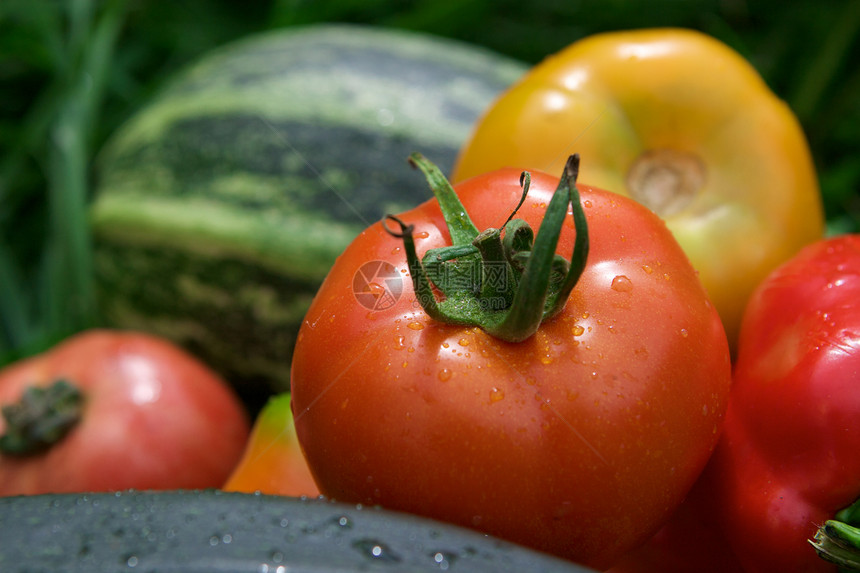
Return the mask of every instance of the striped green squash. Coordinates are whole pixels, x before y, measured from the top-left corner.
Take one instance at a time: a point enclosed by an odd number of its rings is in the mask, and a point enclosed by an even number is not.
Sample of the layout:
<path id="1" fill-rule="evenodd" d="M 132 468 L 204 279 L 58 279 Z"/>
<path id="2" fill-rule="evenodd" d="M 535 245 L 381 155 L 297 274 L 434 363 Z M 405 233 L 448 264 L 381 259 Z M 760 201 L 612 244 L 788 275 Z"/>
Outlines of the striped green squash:
<path id="1" fill-rule="evenodd" d="M 180 74 L 151 103 L 117 131 L 100 155 L 97 164 L 98 185 L 92 211 L 98 293 L 105 326 L 144 330 L 179 342 L 220 371 L 242 392 L 281 391 L 289 387 L 289 367 L 295 335 L 309 302 L 337 255 L 364 228 L 387 213 L 401 211 L 429 197 L 423 178 L 408 167 L 406 157 L 418 150 L 449 171 L 457 151 L 481 113 L 498 94 L 525 71 L 525 65 L 469 45 L 410 32 L 343 25 L 324 25 L 269 32 L 223 47 Z"/>

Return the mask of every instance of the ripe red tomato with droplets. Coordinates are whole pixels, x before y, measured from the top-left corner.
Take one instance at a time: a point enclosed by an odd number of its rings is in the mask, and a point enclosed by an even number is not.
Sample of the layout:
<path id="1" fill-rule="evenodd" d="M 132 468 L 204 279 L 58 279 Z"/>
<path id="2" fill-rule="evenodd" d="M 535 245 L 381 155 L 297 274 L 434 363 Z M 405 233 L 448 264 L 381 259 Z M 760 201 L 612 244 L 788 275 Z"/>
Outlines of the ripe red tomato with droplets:
<path id="1" fill-rule="evenodd" d="M 590 249 L 577 282 L 555 315 L 542 321 L 533 333 L 518 342 L 495 337 L 495 317 L 482 324 L 449 324 L 433 318 L 415 272 L 434 274 L 433 297 L 440 300 L 441 271 L 406 263 L 410 239 L 418 252 L 449 246 L 471 253 L 462 236 L 464 219 L 478 230 L 505 223 L 523 195 L 520 170 L 502 169 L 456 185 L 462 209 L 453 204 L 438 175 L 428 176 L 437 198 L 363 231 L 339 258 L 313 301 L 299 333 L 292 370 L 292 396 L 297 435 L 321 493 L 340 501 L 379 505 L 453 522 L 596 567 L 606 566 L 654 532 L 680 503 L 707 461 L 719 435 L 730 384 L 730 357 L 725 331 L 686 256 L 658 216 L 629 199 L 582 185 L 566 209 L 554 254 L 569 257 L 584 230 L 567 215 L 584 212 Z M 535 229 L 549 218 L 562 185 L 559 178 L 533 171 L 528 192 L 516 216 Z M 471 301 L 480 312 L 514 312 L 493 307 L 504 296 Z M 515 255 L 522 260 L 536 258 L 543 227 L 538 229 L 533 251 Z M 464 280 L 463 268 L 445 267 L 449 280 Z M 401 234 L 391 230 L 391 219 L 401 224 Z M 521 276 L 516 283 L 534 285 Z M 461 295 L 453 290 L 445 301 Z"/>

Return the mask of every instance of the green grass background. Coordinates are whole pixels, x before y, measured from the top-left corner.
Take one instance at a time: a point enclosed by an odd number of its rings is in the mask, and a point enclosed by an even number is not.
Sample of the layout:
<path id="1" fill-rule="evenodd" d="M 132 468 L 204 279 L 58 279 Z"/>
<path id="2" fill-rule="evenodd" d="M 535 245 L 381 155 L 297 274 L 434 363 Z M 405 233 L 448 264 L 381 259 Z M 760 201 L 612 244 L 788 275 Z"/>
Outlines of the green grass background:
<path id="1" fill-rule="evenodd" d="M 350 22 L 423 31 L 478 44 L 532 64 L 583 36 L 602 31 L 661 26 L 679 26 L 697 29 L 721 39 L 749 59 L 776 93 L 790 104 L 806 130 L 821 181 L 830 233 L 860 231 L 860 3 L 856 0 L 361 0 L 278 0 L 241 2 L 227 0 L 1 0 L 0 5 L 0 364 L 43 349 L 75 331 L 96 324 L 86 212 L 92 189 L 92 159 L 116 127 L 146 103 L 172 73 L 216 46 L 255 32 L 322 22 Z"/>

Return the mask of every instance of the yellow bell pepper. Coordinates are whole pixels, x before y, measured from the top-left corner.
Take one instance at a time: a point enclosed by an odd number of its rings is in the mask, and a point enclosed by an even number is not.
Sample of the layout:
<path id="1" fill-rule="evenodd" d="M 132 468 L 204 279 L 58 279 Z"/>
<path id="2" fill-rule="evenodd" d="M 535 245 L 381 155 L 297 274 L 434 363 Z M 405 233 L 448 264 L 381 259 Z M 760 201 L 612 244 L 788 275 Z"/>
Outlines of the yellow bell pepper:
<path id="1" fill-rule="evenodd" d="M 580 182 L 635 198 L 661 216 L 691 260 L 723 321 L 730 342 L 734 347 L 744 306 L 753 288 L 774 268 L 823 234 L 824 218 L 817 178 L 804 133 L 790 108 L 773 93 L 751 65 L 730 47 L 700 32 L 678 29 L 654 29 L 599 34 L 576 42 L 536 66 L 491 106 L 462 150 L 452 176 L 454 182 L 505 166 L 559 173 L 571 152 L 581 154 Z"/>

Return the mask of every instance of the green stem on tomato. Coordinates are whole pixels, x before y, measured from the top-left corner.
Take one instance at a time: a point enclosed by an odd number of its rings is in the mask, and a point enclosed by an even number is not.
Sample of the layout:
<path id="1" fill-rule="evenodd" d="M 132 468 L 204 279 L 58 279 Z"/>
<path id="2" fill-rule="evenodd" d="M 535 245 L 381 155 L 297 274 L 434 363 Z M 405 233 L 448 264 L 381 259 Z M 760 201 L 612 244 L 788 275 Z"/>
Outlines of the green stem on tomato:
<path id="1" fill-rule="evenodd" d="M 824 525 L 820 526 L 811 543 L 820 557 L 837 565 L 841 571 L 860 571 L 860 498 L 850 506 L 838 512 L 833 520 L 826 521 Z"/>
<path id="2" fill-rule="evenodd" d="M 536 236 L 525 221 L 513 218 L 528 193 L 530 175 L 524 171 L 520 181 L 523 191 L 521 200 L 501 230 L 492 228 L 479 232 L 448 181 L 434 165 L 418 154 L 412 154 L 410 163 L 422 170 L 440 206 L 452 239 L 452 245 L 430 250 L 419 260 L 412 235 L 413 227 L 392 216 L 386 218 L 399 224 L 401 232 L 386 231 L 403 240 L 415 292 L 419 302 L 431 318 L 444 323 L 477 326 L 496 337 L 509 342 L 523 341 L 537 331 L 541 323 L 560 312 L 584 269 L 589 249 L 587 223 L 575 183 L 578 175 L 579 155 L 570 157 Z M 570 263 L 555 252 L 569 204 L 572 208 L 576 237 Z M 442 292 L 442 300 L 437 300 L 436 291 Z"/>
<path id="3" fill-rule="evenodd" d="M 442 322 L 449 322 L 440 310 L 436 301 L 431 284 L 425 273 L 412 270 L 413 288 L 418 300 L 427 314 L 433 319 Z M 390 230 L 383 221 L 383 226 L 388 233 L 403 240 L 408 262 L 411 270 L 419 264 L 413 237 L 414 226 L 405 224 L 402 220 L 392 215 L 387 215 L 386 218 L 398 223 L 401 229 L 399 233 Z"/>
<path id="4" fill-rule="evenodd" d="M 5 433 L 0 438 L 0 452 L 7 455 L 24 456 L 42 452 L 61 440 L 81 419 L 83 403 L 83 395 L 76 386 L 65 380 L 59 380 L 46 387 L 31 386 L 25 389 L 20 401 L 2 406 L 2 414 L 6 423 Z"/>
<path id="5" fill-rule="evenodd" d="M 507 307 L 512 304 L 517 284 L 517 277 L 505 253 L 500 230 L 495 228 L 489 228 L 478 235 L 473 242 L 481 256 L 481 287 L 480 294 L 481 300 L 499 300 L 499 306 Z"/>
<path id="6" fill-rule="evenodd" d="M 409 163 L 423 172 L 443 212 L 454 245 L 463 245 L 471 243 L 478 235 L 479 231 L 472 221 L 450 183 L 441 171 L 433 164 L 425 159 L 418 153 L 409 156 Z"/>

